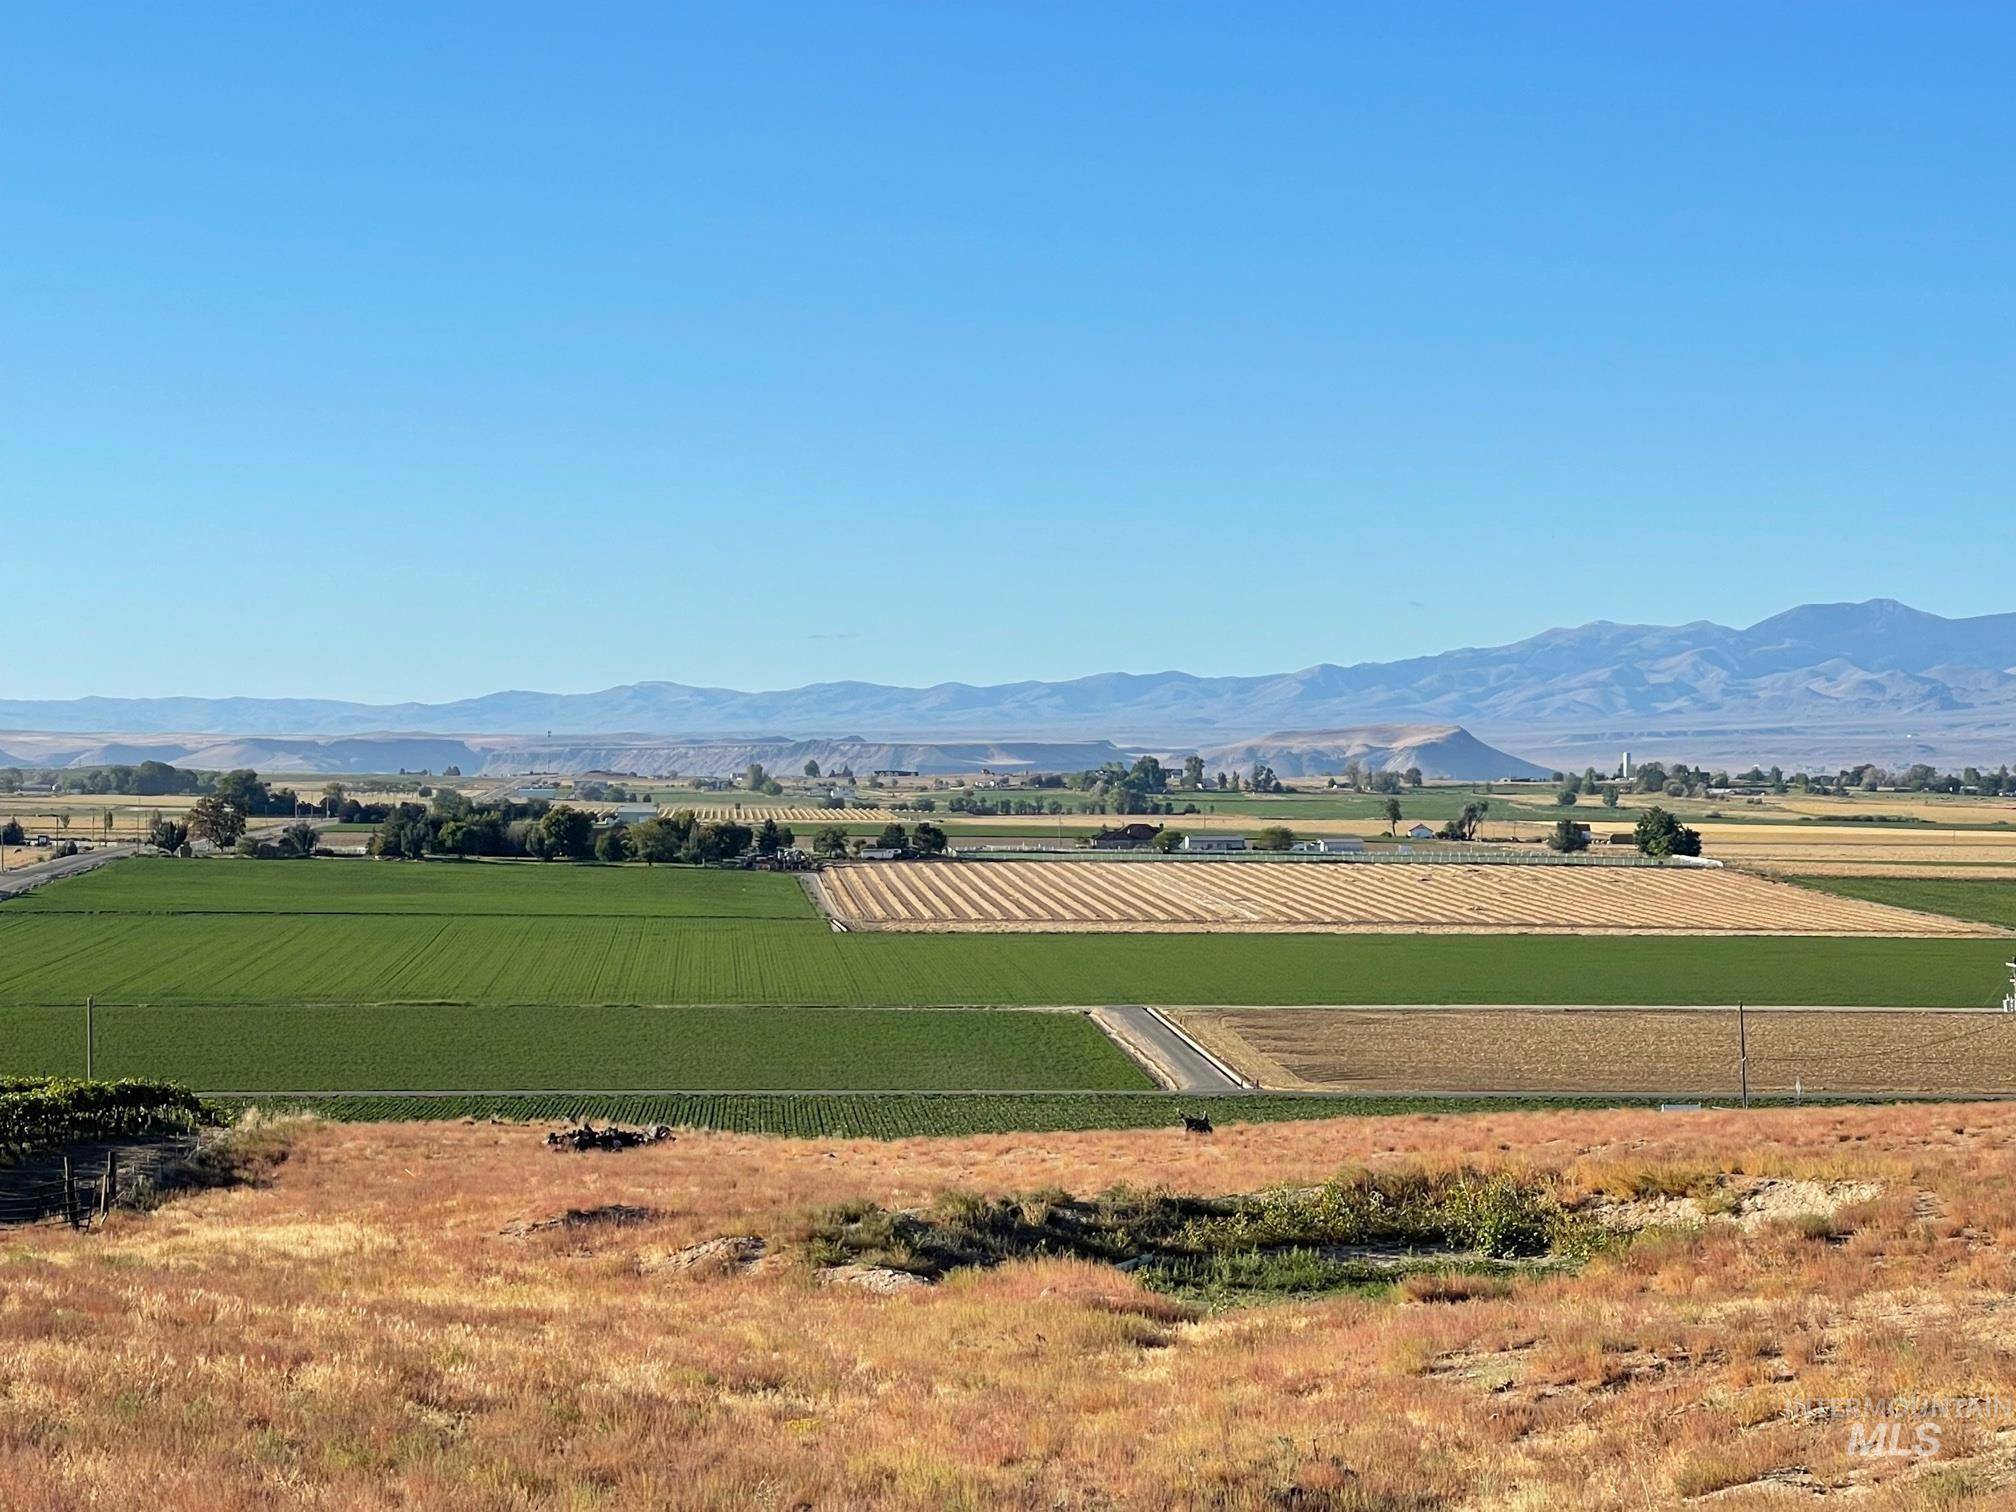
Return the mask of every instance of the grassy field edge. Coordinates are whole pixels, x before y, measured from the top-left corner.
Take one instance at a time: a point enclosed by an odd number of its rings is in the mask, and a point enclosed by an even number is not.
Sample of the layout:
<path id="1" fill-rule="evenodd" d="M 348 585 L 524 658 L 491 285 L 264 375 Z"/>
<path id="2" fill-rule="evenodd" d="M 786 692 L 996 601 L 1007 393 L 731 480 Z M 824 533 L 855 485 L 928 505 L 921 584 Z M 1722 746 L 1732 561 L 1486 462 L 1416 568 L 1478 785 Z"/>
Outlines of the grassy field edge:
<path id="1" fill-rule="evenodd" d="M 306 1113 L 337 1122 L 493 1121 L 555 1124 L 573 1119 L 803 1138 L 896 1138 L 1163 1127 L 1179 1132 L 1181 1114 L 1203 1112 L 1220 1125 L 1328 1120 L 1333 1118 L 1654 1108 L 1659 1099 L 1625 1097 L 1350 1095 L 1278 1093 L 1184 1094 L 1162 1092 L 981 1094 L 928 1092 L 896 1094 L 624 1094 L 556 1093 L 529 1095 L 443 1096 L 439 1095 L 216 1098 L 235 1111 L 255 1107 L 270 1114 Z M 1869 1099 L 1806 1098 L 1806 1106 L 1861 1104 Z M 1881 1098 L 1894 1103 L 1965 1101 L 1969 1098 Z M 1791 1098 L 1754 1099 L 1755 1107 L 1793 1106 Z"/>

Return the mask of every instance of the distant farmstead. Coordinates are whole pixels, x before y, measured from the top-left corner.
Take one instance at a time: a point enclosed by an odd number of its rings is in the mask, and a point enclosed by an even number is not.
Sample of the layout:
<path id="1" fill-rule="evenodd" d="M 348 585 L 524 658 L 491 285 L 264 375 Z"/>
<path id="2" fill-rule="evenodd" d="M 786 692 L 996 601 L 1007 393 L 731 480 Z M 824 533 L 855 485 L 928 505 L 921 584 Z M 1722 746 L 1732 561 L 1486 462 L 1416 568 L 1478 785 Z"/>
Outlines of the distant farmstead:
<path id="1" fill-rule="evenodd" d="M 1243 836 L 1229 835 L 1211 835 L 1194 834 L 1184 837 L 1181 848 L 1187 853 L 1227 853 L 1242 852 L 1248 849 L 1248 842 Z"/>
<path id="2" fill-rule="evenodd" d="M 657 818 L 660 814 L 657 805 L 648 803 L 621 803 L 602 809 L 602 816 L 610 822 L 627 826 Z"/>
<path id="3" fill-rule="evenodd" d="M 1418 821 L 1401 831 L 1409 838 L 1417 841 L 1433 839 L 1437 833 L 1433 827 L 1423 822 Z"/>
<path id="4" fill-rule="evenodd" d="M 1366 848 L 1364 840 L 1353 837 L 1324 837 L 1297 842 L 1290 847 L 1291 853 L 1334 855 L 1363 853 Z"/>
<path id="5" fill-rule="evenodd" d="M 1091 838 L 1091 848 L 1102 850 L 1135 850 L 1150 846 L 1161 831 L 1162 826 L 1136 822 L 1102 830 Z"/>

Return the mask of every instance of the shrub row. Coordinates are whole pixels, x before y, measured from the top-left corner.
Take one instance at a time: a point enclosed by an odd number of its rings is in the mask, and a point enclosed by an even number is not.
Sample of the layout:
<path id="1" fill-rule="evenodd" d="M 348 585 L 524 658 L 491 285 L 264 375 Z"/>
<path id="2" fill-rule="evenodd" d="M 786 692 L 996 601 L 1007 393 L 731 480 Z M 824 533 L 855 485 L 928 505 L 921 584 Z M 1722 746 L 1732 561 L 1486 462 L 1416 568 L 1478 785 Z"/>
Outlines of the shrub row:
<path id="1" fill-rule="evenodd" d="M 0 1159 L 9 1159 L 75 1142 L 187 1132 L 223 1122 L 223 1110 L 174 1083 L 143 1080 L 93 1081 L 38 1077 L 34 1078 L 0 1078 Z"/>

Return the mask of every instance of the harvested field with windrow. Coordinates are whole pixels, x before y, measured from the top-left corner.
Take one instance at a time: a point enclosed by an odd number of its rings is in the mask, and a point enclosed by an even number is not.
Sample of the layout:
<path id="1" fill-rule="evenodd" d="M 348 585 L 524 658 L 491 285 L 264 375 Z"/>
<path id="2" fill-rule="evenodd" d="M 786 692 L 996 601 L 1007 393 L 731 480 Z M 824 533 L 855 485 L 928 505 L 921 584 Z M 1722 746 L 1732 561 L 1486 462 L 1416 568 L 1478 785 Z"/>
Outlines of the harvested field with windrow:
<path id="1" fill-rule="evenodd" d="M 1006 862 L 877 863 L 833 868 L 820 875 L 816 885 L 829 911 L 856 928 L 918 931 L 1427 932 L 1977 936 L 2000 933 L 1991 926 L 1826 894 L 1733 871 L 1700 869 L 1222 862 Z"/>
<path id="2" fill-rule="evenodd" d="M 1306 1009 L 1268 1008 L 1169 1010 L 1183 1028 L 1234 1067 L 1267 1089 L 1675 1095 L 1734 1098 L 1741 1086 L 1739 1030 L 1731 1009 L 1470 1008 Z M 1755 1096 L 2016 1093 L 2016 1016 L 1998 1013 L 1772 1009 L 1747 1014 L 1750 1089 Z"/>
<path id="3" fill-rule="evenodd" d="M 769 819 L 781 823 L 810 825 L 888 823 L 903 817 L 891 810 L 877 807 L 853 807 L 835 808 L 801 805 L 777 805 L 752 802 L 732 805 L 703 805 L 692 808 L 702 822 L 757 824 Z M 688 806 L 675 804 L 669 812 Z"/>

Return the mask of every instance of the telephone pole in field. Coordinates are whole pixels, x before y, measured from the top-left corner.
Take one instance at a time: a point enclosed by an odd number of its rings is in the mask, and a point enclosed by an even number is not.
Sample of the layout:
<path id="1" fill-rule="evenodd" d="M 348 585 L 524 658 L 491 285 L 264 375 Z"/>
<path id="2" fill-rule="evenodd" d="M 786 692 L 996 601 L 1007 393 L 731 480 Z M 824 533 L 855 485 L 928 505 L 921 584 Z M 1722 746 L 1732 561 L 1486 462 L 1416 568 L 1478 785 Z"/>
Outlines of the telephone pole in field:
<path id="1" fill-rule="evenodd" d="M 1747 1045 L 1747 1021 L 1745 1005 L 1739 1002 L 1737 1011 L 1739 1031 L 1739 1070 L 1742 1108 L 1748 1109 L 1750 1105 Z"/>

